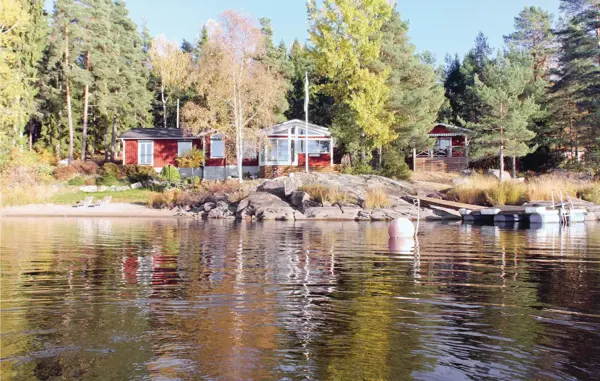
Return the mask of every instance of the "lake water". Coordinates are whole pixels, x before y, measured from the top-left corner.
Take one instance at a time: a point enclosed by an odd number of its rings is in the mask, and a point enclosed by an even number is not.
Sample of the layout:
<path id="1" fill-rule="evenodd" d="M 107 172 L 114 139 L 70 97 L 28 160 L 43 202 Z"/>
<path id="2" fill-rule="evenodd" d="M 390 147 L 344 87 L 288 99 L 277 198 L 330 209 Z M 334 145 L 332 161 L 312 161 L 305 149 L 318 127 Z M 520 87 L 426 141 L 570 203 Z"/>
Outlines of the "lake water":
<path id="1" fill-rule="evenodd" d="M 1 376 L 1 380 L 176 380 L 501 380 L 600 379 L 600 224 L 526 230 L 455 224 L 421 224 L 418 250 L 406 242 L 388 242 L 386 224 L 339 222 L 270 223 L 201 222 L 188 220 L 6 218 L 0 222 L 1 232 Z"/>

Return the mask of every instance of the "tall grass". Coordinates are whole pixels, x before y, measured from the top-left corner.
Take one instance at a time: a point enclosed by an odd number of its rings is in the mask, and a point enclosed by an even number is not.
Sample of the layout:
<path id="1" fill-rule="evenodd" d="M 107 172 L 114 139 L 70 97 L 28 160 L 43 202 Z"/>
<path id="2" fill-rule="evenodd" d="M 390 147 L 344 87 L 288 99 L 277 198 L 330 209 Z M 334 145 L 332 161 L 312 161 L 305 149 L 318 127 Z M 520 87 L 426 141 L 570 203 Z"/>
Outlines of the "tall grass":
<path id="1" fill-rule="evenodd" d="M 18 189 L 6 187 L 0 185 L 0 207 L 5 207 L 32 204 L 49 203 L 56 191 L 52 186 L 43 184 L 35 185 L 25 184 L 27 185 L 21 185 Z"/>
<path id="2" fill-rule="evenodd" d="M 382 208 L 388 208 L 391 204 L 387 194 L 382 190 L 378 188 L 369 188 L 366 193 L 363 205 L 365 209 Z"/>
<path id="3" fill-rule="evenodd" d="M 310 184 L 302 186 L 298 189 L 309 194 L 312 200 L 322 203 L 327 202 L 331 203 L 331 204 L 348 202 L 352 200 L 352 197 L 346 192 L 340 191 L 338 187 L 332 186 L 328 186 L 320 184 Z"/>
<path id="4" fill-rule="evenodd" d="M 533 179 L 525 183 L 513 181 L 507 181 L 500 183 L 495 177 L 480 175 L 475 175 L 465 179 L 465 183 L 455 187 L 448 192 L 448 196 L 455 201 L 469 204 L 495 206 L 512 205 L 520 205 L 525 202 L 538 201 L 548 201 L 552 199 L 552 190 L 564 190 L 572 197 L 581 197 L 592 202 L 600 202 L 595 196 L 595 189 L 600 189 L 600 184 L 587 181 L 575 181 L 555 176 L 544 176 Z"/>

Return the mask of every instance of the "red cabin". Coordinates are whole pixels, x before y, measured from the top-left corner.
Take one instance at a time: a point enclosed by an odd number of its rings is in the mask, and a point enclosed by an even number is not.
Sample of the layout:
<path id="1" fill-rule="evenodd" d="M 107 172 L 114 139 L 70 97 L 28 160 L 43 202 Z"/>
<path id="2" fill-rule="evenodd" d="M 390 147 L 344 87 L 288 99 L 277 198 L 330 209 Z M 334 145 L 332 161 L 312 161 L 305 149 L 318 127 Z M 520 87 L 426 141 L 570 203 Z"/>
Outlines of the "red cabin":
<path id="1" fill-rule="evenodd" d="M 414 153 L 413 162 L 413 169 L 416 171 L 423 171 L 428 172 L 441 171 L 445 172 L 462 170 L 468 168 L 468 149 L 469 141 L 468 137 L 471 131 L 465 128 L 442 123 L 438 123 L 434 127 L 428 134 L 430 138 L 436 139 L 433 147 L 427 150 Z"/>
<path id="2" fill-rule="evenodd" d="M 136 128 L 125 132 L 120 137 L 123 148 L 123 165 L 133 164 L 153 166 L 159 173 L 165 165 L 178 166 L 176 158 L 194 147 L 205 150 L 205 166 L 200 170 L 179 168 L 183 176 L 197 175 L 207 179 L 224 179 L 237 176 L 237 166 L 234 160 L 227 160 L 226 144 L 231 144 L 231 139 L 213 131 L 206 132 L 191 136 L 185 136 L 183 129 L 167 128 Z M 260 134 L 265 142 L 258 150 L 245 147 L 242 172 L 251 176 L 273 177 L 304 170 L 307 156 L 305 146 L 308 142 L 308 155 L 309 171 L 326 171 L 335 169 L 333 162 L 334 141 L 327 128 L 311 124 L 305 130 L 305 122 L 298 120 L 292 120 L 261 130 Z"/>

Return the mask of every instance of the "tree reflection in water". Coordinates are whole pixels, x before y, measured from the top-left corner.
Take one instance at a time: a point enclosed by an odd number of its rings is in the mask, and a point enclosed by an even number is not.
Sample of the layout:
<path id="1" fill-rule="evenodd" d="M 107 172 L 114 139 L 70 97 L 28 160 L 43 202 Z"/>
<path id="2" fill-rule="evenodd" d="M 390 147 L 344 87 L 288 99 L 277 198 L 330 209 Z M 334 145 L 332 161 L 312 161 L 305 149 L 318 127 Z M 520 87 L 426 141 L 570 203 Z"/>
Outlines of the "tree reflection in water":
<path id="1" fill-rule="evenodd" d="M 343 222 L 256 223 L 204 222 L 186 220 L 83 219 L 4 219 L 1 223 L 2 379 L 214 379 L 231 380 L 254 379 L 480 379 L 591 378 L 600 373 L 600 277 L 600 227 L 592 225 L 531 228 L 422 224 L 418 246 L 410 242 L 388 242 L 386 225 Z"/>

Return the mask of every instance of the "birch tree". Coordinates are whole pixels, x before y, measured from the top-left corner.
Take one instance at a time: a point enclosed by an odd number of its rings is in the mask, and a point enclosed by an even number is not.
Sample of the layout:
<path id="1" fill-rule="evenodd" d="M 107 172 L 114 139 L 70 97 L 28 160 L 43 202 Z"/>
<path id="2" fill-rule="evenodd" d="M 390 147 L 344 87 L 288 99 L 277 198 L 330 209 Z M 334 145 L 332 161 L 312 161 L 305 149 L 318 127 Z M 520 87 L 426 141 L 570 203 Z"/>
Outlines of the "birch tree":
<path id="1" fill-rule="evenodd" d="M 191 60 L 190 55 L 180 49 L 177 43 L 168 41 L 165 36 L 158 36 L 152 42 L 150 52 L 151 61 L 153 73 L 160 79 L 160 92 L 163 109 L 163 127 L 167 129 L 167 111 L 168 93 L 165 92 L 184 88 L 186 84 Z"/>
<path id="2" fill-rule="evenodd" d="M 268 126 L 274 121 L 275 111 L 286 91 L 286 87 L 280 74 L 268 68 L 264 61 L 259 60 L 265 49 L 265 41 L 261 35 L 261 31 L 253 19 L 229 9 L 221 15 L 217 24 L 209 33 L 208 38 L 203 48 L 197 64 L 190 75 L 199 100 L 187 102 L 183 109 L 184 127 L 190 133 L 201 131 L 215 130 L 234 141 L 238 180 L 242 182 L 242 164 L 244 144 L 251 144 L 257 147 L 260 139 L 258 130 Z"/>

